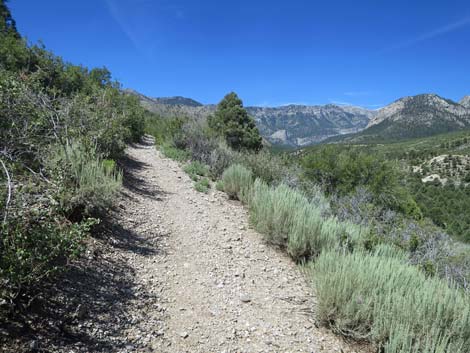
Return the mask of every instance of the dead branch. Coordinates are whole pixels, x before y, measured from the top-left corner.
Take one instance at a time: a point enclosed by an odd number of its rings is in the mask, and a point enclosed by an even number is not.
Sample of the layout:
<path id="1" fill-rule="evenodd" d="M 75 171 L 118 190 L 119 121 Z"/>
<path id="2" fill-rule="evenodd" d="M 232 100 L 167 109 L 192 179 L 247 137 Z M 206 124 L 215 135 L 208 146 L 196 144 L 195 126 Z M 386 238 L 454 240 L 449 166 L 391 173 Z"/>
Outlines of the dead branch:
<path id="1" fill-rule="evenodd" d="M 0 163 L 1 163 L 7 179 L 7 184 L 8 192 L 5 207 L 3 223 L 5 226 L 7 219 L 7 213 L 10 201 L 11 201 L 12 186 L 11 185 L 11 178 L 7 168 L 6 167 L 6 166 L 2 159 L 0 159 Z"/>

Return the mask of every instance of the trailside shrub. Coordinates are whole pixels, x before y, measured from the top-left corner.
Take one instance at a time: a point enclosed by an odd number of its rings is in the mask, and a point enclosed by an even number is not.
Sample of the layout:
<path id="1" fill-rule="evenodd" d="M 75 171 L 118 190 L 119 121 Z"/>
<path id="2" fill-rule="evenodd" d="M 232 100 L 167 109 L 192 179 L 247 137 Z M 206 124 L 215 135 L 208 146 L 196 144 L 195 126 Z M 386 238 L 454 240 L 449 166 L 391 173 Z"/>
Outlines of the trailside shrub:
<path id="1" fill-rule="evenodd" d="M 40 283 L 46 278 L 64 268 L 68 260 L 77 256 L 81 253 L 83 246 L 83 240 L 97 220 L 91 218 L 85 219 L 78 223 L 71 222 L 64 217 L 62 208 L 57 200 L 61 198 L 61 190 L 46 183 L 36 180 L 35 183 L 18 184 L 7 210 L 2 208 L 2 221 L 0 225 L 0 279 L 0 300 L 14 301 L 20 293 Z"/>
<path id="2" fill-rule="evenodd" d="M 194 186 L 196 190 L 203 193 L 207 193 L 208 192 L 210 187 L 210 183 L 208 179 L 207 178 L 203 178 L 196 182 Z"/>
<path id="3" fill-rule="evenodd" d="M 167 118 L 161 117 L 156 114 L 151 113 L 147 111 L 145 119 L 145 132 L 155 138 L 155 142 L 157 146 L 163 144 L 167 142 L 172 142 L 175 137 L 181 133 L 182 128 L 186 121 L 186 119 L 181 117 Z"/>
<path id="4" fill-rule="evenodd" d="M 292 229 L 288 235 L 287 246 L 287 251 L 292 258 L 296 260 L 305 259 L 319 254 L 322 249 L 326 246 L 324 239 L 321 239 L 322 235 L 321 229 L 323 222 L 320 209 L 304 203 L 295 209 Z M 332 240 L 328 247 L 333 247 L 336 243 L 336 239 L 330 239 Z"/>
<path id="5" fill-rule="evenodd" d="M 222 180 L 218 180 L 216 183 L 216 190 L 223 192 L 224 190 L 224 184 Z"/>
<path id="6" fill-rule="evenodd" d="M 265 236 L 268 241 L 274 244 L 284 246 L 287 244 L 289 234 L 292 230 L 295 220 L 296 207 L 302 209 L 309 206 L 308 199 L 300 193 L 282 184 L 274 188 L 270 187 L 264 182 L 257 179 L 252 190 L 250 202 L 250 218 L 256 229 Z"/>
<path id="7" fill-rule="evenodd" d="M 174 145 L 178 148 L 187 150 L 192 160 L 198 161 L 209 166 L 210 173 L 211 177 L 215 179 L 220 177 L 225 169 L 234 164 L 234 160 L 237 153 L 228 146 L 221 138 L 216 136 L 210 132 L 205 121 L 190 119 L 181 127 L 180 133 L 176 135 L 172 138 Z"/>
<path id="8" fill-rule="evenodd" d="M 75 219 L 80 219 L 82 215 L 92 215 L 101 213 L 111 206 L 112 201 L 122 184 L 122 174 L 115 169 L 115 162 L 111 160 L 103 160 L 97 155 L 96 150 L 92 147 L 87 147 L 78 142 L 74 142 L 65 146 L 55 146 L 52 150 L 46 164 L 54 178 L 62 179 L 61 191 L 58 201 L 61 205 L 61 209 L 67 214 L 68 218 Z"/>
<path id="9" fill-rule="evenodd" d="M 183 162 L 187 161 L 190 157 L 190 156 L 189 152 L 185 151 L 186 150 L 179 149 L 168 143 L 164 143 L 161 147 L 161 151 L 165 157 L 175 160 L 179 162 Z"/>
<path id="10" fill-rule="evenodd" d="M 387 353 L 410 352 L 470 352 L 470 299 L 445 281 L 435 278 L 428 278 L 415 267 L 407 264 L 399 256 L 389 256 L 394 253 L 382 248 L 375 254 L 358 251 L 350 254 L 331 251 L 323 252 L 314 264 L 310 264 L 318 301 L 318 314 L 320 319 L 339 333 L 358 339 L 366 339 L 378 344 Z"/>
<path id="11" fill-rule="evenodd" d="M 186 165 L 183 169 L 192 179 L 196 181 L 201 177 L 208 176 L 209 172 L 208 167 L 205 165 L 197 161 L 193 161 Z"/>
<path id="12" fill-rule="evenodd" d="M 278 185 L 284 182 L 288 172 L 287 160 L 283 156 L 274 154 L 266 150 L 262 150 L 257 153 L 252 152 L 238 153 L 235 158 L 237 163 L 243 165 L 252 171 L 255 178 L 259 178 L 270 184 Z"/>
<path id="13" fill-rule="evenodd" d="M 117 158 L 121 156 L 127 143 L 138 141 L 143 133 L 144 111 L 136 97 L 132 97 L 122 92 L 119 83 L 112 81 L 110 72 L 104 68 L 91 69 L 65 62 L 42 46 L 30 45 L 17 32 L 3 29 L 0 33 L 0 196 L 0 302 L 16 300 L 21 293 L 23 298 L 28 297 L 28 290 L 56 271 L 65 268 L 68 260 L 78 254 L 82 248 L 82 239 L 96 220 L 87 217 L 106 210 L 121 184 L 121 174 L 115 170 L 115 162 L 105 158 Z M 0 17 L 9 13 L 3 1 Z M 8 14 L 9 28 L 14 22 Z"/>
<path id="14" fill-rule="evenodd" d="M 253 182 L 252 172 L 241 165 L 236 164 L 231 166 L 224 172 L 222 176 L 222 180 L 224 188 L 224 191 L 228 194 L 230 198 L 237 199 L 244 202 L 248 202 L 248 198 L 250 193 Z"/>
<path id="15" fill-rule="evenodd" d="M 250 219 L 255 228 L 266 237 L 269 242 L 286 248 L 291 257 L 297 261 L 317 256 L 322 250 L 342 247 L 351 250 L 362 245 L 363 238 L 367 230 L 360 226 L 347 222 L 340 222 L 336 217 L 327 217 L 324 213 L 329 207 L 328 202 L 319 189 L 317 189 L 317 195 L 313 195 L 310 200 L 303 193 L 282 184 L 274 188 L 263 181 L 256 179 L 249 198 Z"/>

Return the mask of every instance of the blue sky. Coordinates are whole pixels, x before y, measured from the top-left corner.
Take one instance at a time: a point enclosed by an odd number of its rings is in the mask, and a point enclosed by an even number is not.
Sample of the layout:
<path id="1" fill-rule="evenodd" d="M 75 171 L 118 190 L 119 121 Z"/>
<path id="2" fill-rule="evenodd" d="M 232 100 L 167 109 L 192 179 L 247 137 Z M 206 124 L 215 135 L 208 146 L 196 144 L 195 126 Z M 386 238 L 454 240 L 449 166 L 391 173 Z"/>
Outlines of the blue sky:
<path id="1" fill-rule="evenodd" d="M 21 33 L 32 42 L 42 40 L 47 47 L 68 61 L 89 66 L 106 66 L 123 85 L 151 96 L 187 96 L 205 103 L 216 103 L 229 91 L 236 91 L 247 105 L 265 105 L 346 103 L 374 108 L 387 104 L 403 96 L 431 92 L 456 100 L 470 93 L 470 1 L 416 0 L 320 1 L 310 0 L 267 1 L 111 0 L 50 1 L 10 0 L 9 5 Z"/>

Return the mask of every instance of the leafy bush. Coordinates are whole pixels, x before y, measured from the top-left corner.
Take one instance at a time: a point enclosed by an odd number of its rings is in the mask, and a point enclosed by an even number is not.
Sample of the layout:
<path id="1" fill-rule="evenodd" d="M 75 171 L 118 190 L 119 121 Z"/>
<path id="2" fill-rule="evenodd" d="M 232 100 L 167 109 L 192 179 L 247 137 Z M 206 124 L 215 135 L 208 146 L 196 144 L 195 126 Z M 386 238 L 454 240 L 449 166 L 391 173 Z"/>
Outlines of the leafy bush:
<path id="1" fill-rule="evenodd" d="M 216 190 L 223 192 L 224 190 L 224 184 L 222 180 L 218 180 L 216 183 Z"/>
<path id="2" fill-rule="evenodd" d="M 211 176 L 215 179 L 221 176 L 224 170 L 232 164 L 236 153 L 224 142 L 219 138 L 210 134 L 204 121 L 197 121 L 190 118 L 182 127 L 180 133 L 173 137 L 173 142 L 176 147 L 188 151 L 192 160 L 198 161 L 209 166 Z"/>
<path id="3" fill-rule="evenodd" d="M 268 241 L 274 244 L 287 247 L 288 253 L 296 260 L 306 259 L 316 256 L 324 249 L 331 249 L 342 246 L 351 250 L 362 245 L 364 236 L 367 231 L 361 227 L 348 222 L 341 222 L 333 217 L 325 217 L 324 211 L 328 209 L 328 202 L 319 190 L 317 195 L 310 200 L 302 193 L 283 184 L 276 187 L 271 187 L 261 180 L 257 179 L 254 184 L 249 202 L 250 210 L 250 219 L 256 229 L 264 235 Z"/>
<path id="4" fill-rule="evenodd" d="M 189 152 L 186 151 L 175 147 L 168 143 L 164 143 L 166 144 L 161 145 L 161 150 L 165 157 L 175 160 L 179 162 L 184 162 L 188 160 L 190 156 Z"/>
<path id="5" fill-rule="evenodd" d="M 248 201 L 248 197 L 253 181 L 253 179 L 251 171 L 240 165 L 235 164 L 231 166 L 224 172 L 222 176 L 222 180 L 224 187 L 224 191 L 228 194 L 230 198 L 236 198 L 244 202 Z"/>
<path id="6" fill-rule="evenodd" d="M 381 254 L 370 254 L 359 251 L 351 254 L 343 254 L 336 252 L 323 252 L 315 263 L 311 265 L 318 301 L 318 314 L 322 321 L 341 333 L 359 339 L 367 339 L 384 347 L 385 353 L 412 352 L 469 352 L 470 342 L 470 300 L 463 293 L 441 280 L 428 278 L 415 267 L 408 265 L 398 256 L 382 256 L 391 252 L 381 249 Z"/>
<path id="7" fill-rule="evenodd" d="M 37 181 L 33 184 L 18 184 L 8 209 L 2 209 L 2 224 L 0 224 L 0 232 L 2 236 L 0 240 L 0 299 L 11 301 L 17 298 L 20 293 L 35 285 L 56 272 L 62 269 L 69 259 L 79 255 L 83 247 L 82 241 L 90 229 L 98 221 L 91 218 L 85 219 L 78 223 L 73 223 L 63 217 L 62 209 L 56 199 L 60 198 L 60 190 L 51 187 L 43 182 Z"/>
<path id="8" fill-rule="evenodd" d="M 210 183 L 208 179 L 207 178 L 203 178 L 196 182 L 194 186 L 196 190 L 203 193 L 207 193 L 210 187 Z"/>
<path id="9" fill-rule="evenodd" d="M 347 149 L 341 146 L 334 146 L 328 145 L 311 152 L 302 158 L 302 164 L 306 177 L 322 185 L 329 194 L 345 195 L 354 192 L 359 188 L 367 188 L 373 194 L 375 204 L 384 205 L 416 219 L 422 218 L 421 211 L 409 192 L 399 183 L 402 178 L 397 167 L 384 159 L 378 158 L 371 154 L 367 154 L 353 148 Z"/>
<path id="10" fill-rule="evenodd" d="M 250 205 L 250 219 L 254 226 L 259 231 L 266 237 L 268 241 L 274 244 L 284 246 L 287 244 L 288 237 L 294 226 L 296 209 L 304 209 L 308 207 L 309 203 L 306 197 L 300 193 L 282 184 L 274 188 L 269 187 L 266 183 L 256 179 L 251 196 Z"/>
<path id="11" fill-rule="evenodd" d="M 209 171 L 207 166 L 197 161 L 194 161 L 184 166 L 183 170 L 194 180 L 196 181 L 200 178 L 198 177 L 203 177 L 208 175 Z"/>
<path id="12" fill-rule="evenodd" d="M 243 165 L 252 171 L 255 178 L 259 178 L 270 184 L 274 184 L 276 185 L 285 182 L 288 175 L 288 162 L 285 156 L 280 155 L 276 155 L 267 150 L 264 149 L 257 153 L 251 152 L 238 153 L 235 158 L 236 163 Z"/>
<path id="13" fill-rule="evenodd" d="M 155 138 L 155 142 L 158 146 L 168 142 L 172 142 L 177 135 L 181 133 L 182 127 L 185 123 L 186 119 L 180 117 L 168 118 L 164 118 L 159 116 L 155 114 L 147 113 L 145 120 L 145 129 L 146 133 L 151 135 Z"/>

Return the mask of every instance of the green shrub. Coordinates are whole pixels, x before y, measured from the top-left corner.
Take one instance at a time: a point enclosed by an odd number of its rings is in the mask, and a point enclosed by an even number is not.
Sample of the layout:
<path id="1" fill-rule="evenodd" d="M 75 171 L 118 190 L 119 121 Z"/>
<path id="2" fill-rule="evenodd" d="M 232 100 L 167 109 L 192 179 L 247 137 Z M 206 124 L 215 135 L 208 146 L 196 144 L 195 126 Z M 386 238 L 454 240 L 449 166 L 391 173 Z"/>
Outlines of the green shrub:
<path id="1" fill-rule="evenodd" d="M 311 264 L 318 301 L 318 315 L 322 321 L 341 333 L 359 339 L 367 339 L 384 347 L 385 353 L 412 352 L 470 352 L 470 299 L 459 290 L 436 278 L 428 278 L 415 267 L 407 264 L 398 256 L 393 256 L 394 250 L 381 248 L 375 255 L 359 251 L 349 254 L 327 251 L 321 254 L 315 264 Z"/>
<path id="2" fill-rule="evenodd" d="M 49 184 L 33 183 L 24 182 L 23 186 L 16 187 L 14 197 L 9 206 L 9 211 L 5 221 L 0 224 L 0 290 L 0 300 L 14 300 L 20 292 L 24 292 L 63 268 L 67 263 L 68 259 L 78 256 L 83 248 L 83 239 L 97 220 L 89 218 L 78 223 L 72 223 L 62 215 L 63 210 L 55 200 L 59 195 L 59 190 L 51 190 Z"/>
<path id="3" fill-rule="evenodd" d="M 155 143 L 158 145 L 162 145 L 169 142 L 173 141 L 174 137 L 181 133 L 182 127 L 186 121 L 186 119 L 178 117 L 170 118 L 164 118 L 152 113 L 147 113 L 145 121 L 145 132 L 155 138 Z"/>
<path id="4" fill-rule="evenodd" d="M 224 190 L 224 184 L 222 180 L 218 180 L 216 183 L 216 190 L 223 192 Z"/>
<path id="5" fill-rule="evenodd" d="M 397 165 L 373 154 L 368 154 L 356 148 L 332 145 L 326 145 L 308 153 L 303 157 L 301 162 L 305 177 L 322 185 L 328 194 L 346 195 L 354 192 L 359 188 L 367 188 L 372 194 L 374 203 L 386 206 L 416 219 L 422 218 L 422 213 L 412 196 L 400 183 L 403 178 Z"/>
<path id="6" fill-rule="evenodd" d="M 226 169 L 222 176 L 222 179 L 224 187 L 224 191 L 228 194 L 230 198 L 237 198 L 243 202 L 247 202 L 250 191 L 253 181 L 252 172 L 244 167 L 240 165 L 235 164 Z"/>
<path id="7" fill-rule="evenodd" d="M 251 220 L 256 229 L 264 235 L 268 241 L 274 244 L 284 246 L 287 244 L 289 233 L 292 231 L 295 220 L 295 211 L 297 208 L 304 209 L 309 205 L 308 199 L 302 194 L 282 184 L 273 189 L 266 184 L 258 179 L 255 182 L 251 196 L 250 207 L 250 214 Z"/>
<path id="8" fill-rule="evenodd" d="M 324 218 L 323 211 L 329 208 L 328 203 L 321 192 L 317 190 L 318 195 L 312 195 L 312 202 L 302 193 L 283 184 L 272 188 L 258 178 L 254 184 L 249 202 L 250 210 L 250 218 L 255 228 L 266 237 L 268 241 L 274 244 L 287 247 L 288 253 L 296 260 L 306 259 L 318 255 L 323 249 L 331 249 L 341 246 L 351 250 L 360 245 L 365 232 L 363 228 L 348 222 L 340 222 L 335 217 Z"/>
<path id="9" fill-rule="evenodd" d="M 210 183 L 208 179 L 207 178 L 203 178 L 196 182 L 194 186 L 196 190 L 203 193 L 207 193 L 210 187 Z"/>
<path id="10" fill-rule="evenodd" d="M 190 156 L 189 152 L 177 148 L 168 143 L 163 143 L 165 144 L 161 145 L 161 150 L 165 157 L 175 160 L 179 162 L 183 162 L 187 161 L 190 157 Z"/>
<path id="11" fill-rule="evenodd" d="M 89 69 L 85 67 L 64 62 L 61 58 L 48 51 L 41 45 L 30 45 L 13 29 L 14 22 L 2 0 L 0 17 L 7 14 L 7 28 L 0 29 L 0 155 L 2 162 L 0 175 L 0 301 L 27 298 L 29 289 L 56 271 L 66 267 L 68 259 L 77 255 L 83 247 L 82 240 L 96 220 L 87 216 L 106 210 L 121 184 L 121 174 L 116 171 L 114 162 L 104 158 L 115 158 L 121 156 L 127 143 L 138 141 L 143 133 L 145 112 L 137 98 L 126 94 L 120 89 L 120 85 L 112 80 L 110 72 L 104 68 Z M 5 184 L 12 192 L 5 193 Z"/>
<path id="12" fill-rule="evenodd" d="M 207 166 L 197 161 L 194 161 L 184 166 L 183 170 L 195 181 L 196 181 L 201 177 L 208 176 L 209 172 L 209 170 Z"/>
<path id="13" fill-rule="evenodd" d="M 323 219 L 322 219 L 320 209 L 306 203 L 298 206 L 294 211 L 294 216 L 292 229 L 288 235 L 287 247 L 287 251 L 292 258 L 296 260 L 305 259 L 319 254 L 322 248 L 326 246 L 325 242 L 322 238 L 323 233 L 321 232 Z M 334 239 L 330 245 L 332 247 L 335 245 L 336 241 Z"/>
<path id="14" fill-rule="evenodd" d="M 252 152 L 238 153 L 235 158 L 237 163 L 243 165 L 252 171 L 254 178 L 259 178 L 268 183 L 269 184 L 279 184 L 283 182 L 287 174 L 287 160 L 282 155 L 274 154 L 267 150 L 264 149 L 257 153 Z"/>
<path id="15" fill-rule="evenodd" d="M 111 160 L 102 160 L 96 153 L 95 148 L 88 148 L 79 143 L 75 142 L 64 146 L 57 146 L 51 149 L 51 153 L 47 163 L 50 170 L 57 173 L 55 177 L 60 177 L 62 184 L 62 191 L 59 201 L 62 208 L 69 216 L 78 212 L 88 215 L 100 213 L 110 207 L 112 201 L 122 184 L 122 173 L 115 171 L 115 162 Z"/>

